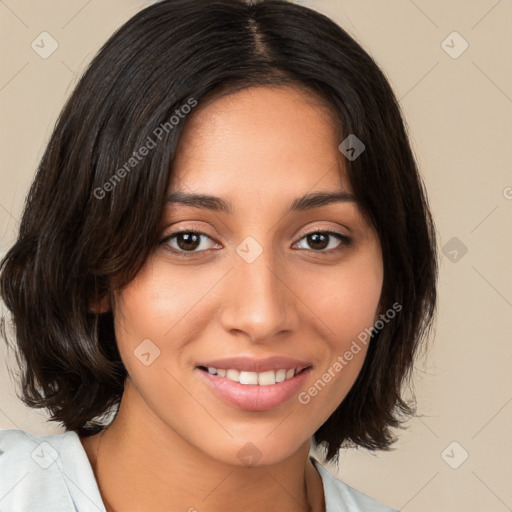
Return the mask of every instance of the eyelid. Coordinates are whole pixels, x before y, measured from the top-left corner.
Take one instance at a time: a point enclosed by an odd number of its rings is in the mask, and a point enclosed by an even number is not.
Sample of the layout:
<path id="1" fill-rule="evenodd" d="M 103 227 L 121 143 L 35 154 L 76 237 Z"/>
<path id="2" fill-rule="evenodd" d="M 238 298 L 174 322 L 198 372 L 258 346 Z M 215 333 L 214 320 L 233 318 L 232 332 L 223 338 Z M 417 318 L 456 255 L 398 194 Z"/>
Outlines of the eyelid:
<path id="1" fill-rule="evenodd" d="M 335 234 L 340 236 L 348 240 L 351 239 L 349 235 L 344 233 L 338 229 L 329 226 L 323 227 L 324 226 L 317 227 L 319 226 L 312 228 L 307 228 L 299 233 L 298 238 L 301 239 L 305 236 L 316 233 L 324 233 Z"/>

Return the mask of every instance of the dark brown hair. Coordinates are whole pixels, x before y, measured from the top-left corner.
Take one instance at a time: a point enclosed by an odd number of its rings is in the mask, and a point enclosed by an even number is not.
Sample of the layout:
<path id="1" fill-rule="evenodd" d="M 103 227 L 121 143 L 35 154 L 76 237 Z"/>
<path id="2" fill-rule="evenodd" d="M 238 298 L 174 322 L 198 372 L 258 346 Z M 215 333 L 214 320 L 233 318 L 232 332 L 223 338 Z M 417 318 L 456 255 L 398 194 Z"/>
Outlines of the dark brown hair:
<path id="1" fill-rule="evenodd" d="M 380 308 L 383 312 L 396 302 L 404 307 L 397 318 L 373 335 L 361 373 L 345 399 L 314 435 L 315 442 L 326 448 L 328 460 L 335 460 L 340 446 L 353 444 L 372 449 L 388 449 L 395 439 L 390 431 L 416 410 L 402 395 L 419 346 L 430 331 L 436 308 L 437 254 L 435 232 L 424 189 L 410 146 L 399 105 L 383 73 L 358 43 L 330 19 L 310 9 L 284 1 L 272 0 L 250 3 L 239 0 L 165 0 L 145 8 L 115 32 L 93 60 L 64 107 L 49 142 L 28 195 L 16 243 L 1 262 L 0 291 L 13 319 L 18 362 L 22 369 L 22 399 L 28 406 L 48 409 L 53 420 L 86 437 L 104 428 L 100 419 L 119 404 L 127 374 L 116 346 L 112 313 L 94 314 L 89 306 L 131 280 L 158 242 L 158 227 L 179 140 L 186 120 L 169 129 L 169 120 L 190 100 L 201 102 L 227 92 L 264 84 L 304 87 L 326 100 L 339 123 L 340 141 L 352 133 L 366 145 L 358 159 L 346 161 L 349 179 L 360 207 L 379 236 L 383 255 L 384 279 Z M 161 126 L 167 126 L 150 155 L 127 168 L 126 164 Z M 123 179 L 111 181 L 124 165 Z"/>

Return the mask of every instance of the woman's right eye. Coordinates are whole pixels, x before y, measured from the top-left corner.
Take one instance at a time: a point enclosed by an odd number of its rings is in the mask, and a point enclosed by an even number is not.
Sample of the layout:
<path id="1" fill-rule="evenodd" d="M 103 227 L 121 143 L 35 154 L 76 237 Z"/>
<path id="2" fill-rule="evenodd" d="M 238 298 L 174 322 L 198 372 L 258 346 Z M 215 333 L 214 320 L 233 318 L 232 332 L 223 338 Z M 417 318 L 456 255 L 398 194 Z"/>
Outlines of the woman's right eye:
<path id="1" fill-rule="evenodd" d="M 172 233 L 159 242 L 163 245 L 170 251 L 180 256 L 189 257 L 187 256 L 192 256 L 198 252 L 202 252 L 212 247 L 205 247 L 204 238 L 213 241 L 205 232 L 198 230 L 183 230 Z"/>

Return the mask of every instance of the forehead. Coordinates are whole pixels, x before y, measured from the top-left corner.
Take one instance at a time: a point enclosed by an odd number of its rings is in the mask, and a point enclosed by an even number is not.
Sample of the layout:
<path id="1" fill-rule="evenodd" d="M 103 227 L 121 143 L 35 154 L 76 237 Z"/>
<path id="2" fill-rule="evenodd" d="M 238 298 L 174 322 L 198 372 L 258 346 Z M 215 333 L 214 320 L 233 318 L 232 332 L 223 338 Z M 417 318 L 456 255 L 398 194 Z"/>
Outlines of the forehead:
<path id="1" fill-rule="evenodd" d="M 288 190 L 305 191 L 312 189 L 341 190 L 350 191 L 342 156 L 338 149 L 339 141 L 339 128 L 334 113 L 324 101 L 306 90 L 289 87 L 258 86 L 249 88 L 217 98 L 204 105 L 199 105 L 188 118 L 179 144 L 171 178 L 169 189 L 187 191 L 197 190 L 214 195 L 230 195 L 234 197 L 242 195 L 258 196 L 281 195 Z"/>

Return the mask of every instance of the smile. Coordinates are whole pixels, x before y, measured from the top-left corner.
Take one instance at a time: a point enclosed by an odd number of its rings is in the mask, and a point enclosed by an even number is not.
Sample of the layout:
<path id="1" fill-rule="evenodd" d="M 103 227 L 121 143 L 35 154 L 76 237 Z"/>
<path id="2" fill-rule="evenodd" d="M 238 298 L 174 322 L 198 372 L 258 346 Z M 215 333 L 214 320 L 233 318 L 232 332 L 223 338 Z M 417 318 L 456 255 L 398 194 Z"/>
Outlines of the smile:
<path id="1" fill-rule="evenodd" d="M 300 391 L 305 380 L 311 372 L 313 367 L 311 362 L 305 359 L 298 359 L 283 355 L 270 354 L 265 357 L 258 357 L 254 355 L 242 354 L 244 355 L 229 356 L 221 358 L 196 361 L 194 370 L 197 375 L 206 386 L 208 393 L 212 393 L 219 400 L 233 407 L 249 411 L 267 411 L 278 407 L 292 400 Z"/>
<path id="2" fill-rule="evenodd" d="M 241 371 L 234 369 L 226 369 L 210 367 L 199 367 L 201 370 L 206 371 L 210 374 L 216 376 L 223 377 L 231 381 L 246 385 L 251 385 L 268 386 L 283 382 L 292 378 L 305 369 L 303 368 L 288 369 L 271 370 L 263 372 Z"/>

